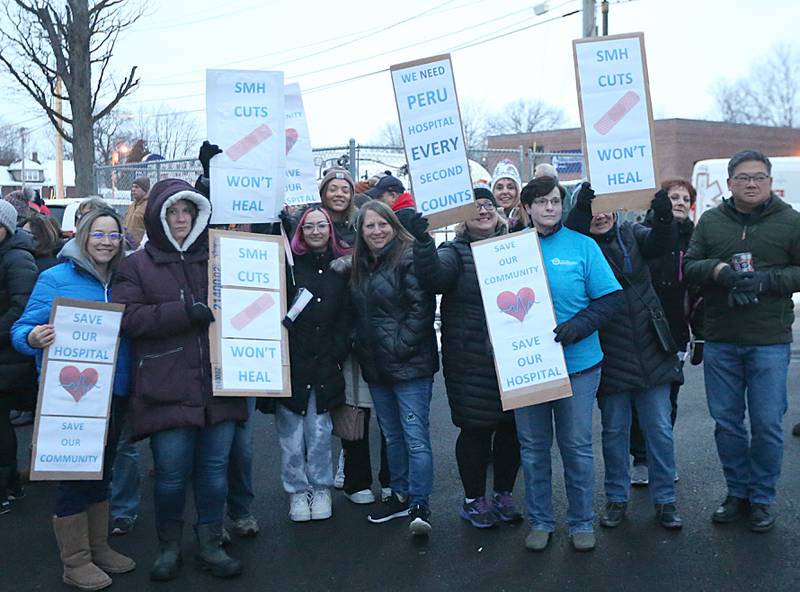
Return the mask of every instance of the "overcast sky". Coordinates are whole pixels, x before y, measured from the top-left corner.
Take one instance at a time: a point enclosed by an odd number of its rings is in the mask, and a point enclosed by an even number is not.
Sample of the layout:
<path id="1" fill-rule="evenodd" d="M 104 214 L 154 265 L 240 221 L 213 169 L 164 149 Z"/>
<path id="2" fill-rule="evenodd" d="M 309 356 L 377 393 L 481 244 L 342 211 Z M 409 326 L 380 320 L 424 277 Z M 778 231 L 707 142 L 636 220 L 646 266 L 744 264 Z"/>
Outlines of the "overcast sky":
<path id="1" fill-rule="evenodd" d="M 392 64 L 451 51 L 460 102 L 495 109 L 515 99 L 541 99 L 565 110 L 570 126 L 579 124 L 571 41 L 581 35 L 582 15 L 560 16 L 581 8 L 580 0 L 549 0 L 549 11 L 536 17 L 533 8 L 540 0 L 403 0 L 395 3 L 369 0 L 297 0 L 293 1 L 217 0 L 170 1 L 150 0 L 148 12 L 120 38 L 113 64 L 118 76 L 130 65 L 138 65 L 141 87 L 122 103 L 123 108 L 136 112 L 164 105 L 179 111 L 195 111 L 199 125 L 205 130 L 204 72 L 206 68 L 284 70 L 287 82 L 301 83 L 314 146 L 345 145 L 351 136 L 363 143 L 376 139 L 380 126 L 397 119 L 388 68 Z M 715 118 L 712 89 L 716 80 L 742 76 L 778 42 L 794 43 L 798 51 L 797 24 L 800 20 L 799 0 L 765 0 L 739 3 L 728 0 L 612 0 L 609 22 L 610 34 L 644 31 L 655 117 Z M 15 96 L 10 79 L 4 77 L 0 118 L 5 123 L 24 122 L 31 130 L 46 124 L 30 103 Z M 45 127 L 33 140 L 46 153 Z"/>

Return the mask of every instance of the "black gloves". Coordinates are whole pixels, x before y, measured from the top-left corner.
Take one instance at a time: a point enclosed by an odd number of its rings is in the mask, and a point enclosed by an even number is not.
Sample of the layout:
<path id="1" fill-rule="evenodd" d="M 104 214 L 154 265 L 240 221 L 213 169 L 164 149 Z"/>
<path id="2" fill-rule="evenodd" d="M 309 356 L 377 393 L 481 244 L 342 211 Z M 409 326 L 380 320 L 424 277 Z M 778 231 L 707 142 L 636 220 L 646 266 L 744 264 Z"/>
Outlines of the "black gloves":
<path id="1" fill-rule="evenodd" d="M 672 203 L 666 190 L 662 189 L 655 194 L 650 206 L 656 219 L 663 224 L 670 224 L 673 220 Z"/>
<path id="2" fill-rule="evenodd" d="M 206 139 L 201 146 L 198 158 L 200 160 L 203 170 L 203 176 L 208 178 L 210 174 L 210 159 L 217 154 L 222 153 L 222 150 L 216 144 L 212 144 Z"/>
<path id="3" fill-rule="evenodd" d="M 716 280 L 720 285 L 728 289 L 732 289 L 737 281 L 738 277 L 737 273 L 729 266 L 725 265 L 721 269 L 717 275 Z"/>
<path id="4" fill-rule="evenodd" d="M 188 314 L 192 325 L 197 328 L 204 329 L 208 327 L 210 323 L 215 321 L 215 317 L 209 307 L 203 303 L 199 302 L 195 302 L 188 310 Z"/>
<path id="5" fill-rule="evenodd" d="M 592 209 L 591 203 L 594 198 L 595 194 L 589 182 L 583 182 L 578 192 L 575 197 L 575 203 L 574 207 L 582 211 L 591 213 Z"/>
<path id="6" fill-rule="evenodd" d="M 293 238 L 292 231 L 292 216 L 283 208 L 279 213 L 279 219 L 285 234 L 290 241 Z"/>
<path id="7" fill-rule="evenodd" d="M 433 239 L 427 231 L 429 224 L 427 220 L 420 213 L 416 213 L 410 220 L 408 223 L 408 231 L 414 236 L 416 240 L 422 243 L 428 242 Z"/>
<path id="8" fill-rule="evenodd" d="M 565 322 L 558 324 L 553 331 L 556 335 L 554 340 L 564 346 L 570 345 L 583 339 L 594 332 L 595 328 L 588 319 L 576 315 L 576 316 Z"/>
<path id="9" fill-rule="evenodd" d="M 760 271 L 752 272 L 739 273 L 734 287 L 736 291 L 752 292 L 757 296 L 768 291 L 770 287 L 770 277 L 768 272 Z"/>

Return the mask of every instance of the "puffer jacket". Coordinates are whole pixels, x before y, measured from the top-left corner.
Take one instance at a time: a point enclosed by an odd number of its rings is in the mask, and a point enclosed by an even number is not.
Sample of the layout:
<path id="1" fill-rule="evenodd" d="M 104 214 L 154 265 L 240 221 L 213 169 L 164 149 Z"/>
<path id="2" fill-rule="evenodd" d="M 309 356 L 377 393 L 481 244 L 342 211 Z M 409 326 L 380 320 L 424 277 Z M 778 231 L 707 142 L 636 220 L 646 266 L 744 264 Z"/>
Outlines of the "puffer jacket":
<path id="1" fill-rule="evenodd" d="M 34 257 L 34 248 L 31 236 L 18 230 L 15 234 L 7 236 L 0 246 L 0 396 L 21 394 L 32 395 L 36 390 L 36 375 L 33 359 L 16 351 L 12 345 L 11 338 L 12 325 L 19 319 L 23 312 L 36 282 L 38 272 Z"/>
<path id="2" fill-rule="evenodd" d="M 433 241 L 414 243 L 414 256 L 417 274 L 423 286 L 443 295 L 441 300 L 442 362 L 452 422 L 460 428 L 491 429 L 503 422 L 514 422 L 513 412 L 503 412 L 500 397 L 495 367 L 474 260 L 470 244 L 474 240 L 466 232 L 436 248 Z M 495 235 L 507 234 L 507 226 L 499 224 Z"/>
<path id="3" fill-rule="evenodd" d="M 140 439 L 155 433 L 179 427 L 201 427 L 229 420 L 243 421 L 247 418 L 246 401 L 240 398 L 213 397 L 208 332 L 191 325 L 188 309 L 195 302 L 208 303 L 208 237 L 207 228 L 211 209 L 209 201 L 197 192 L 186 182 L 176 179 L 167 179 L 156 183 L 151 190 L 145 215 L 145 227 L 148 240 L 144 247 L 125 258 L 114 281 L 114 301 L 127 305 L 122 323 L 122 333 L 132 341 L 134 369 L 134 386 L 130 417 L 134 439 Z M 181 246 L 168 232 L 166 212 L 170 205 L 182 199 L 195 203 L 198 213 L 192 229 Z"/>
<path id="4" fill-rule="evenodd" d="M 28 356 L 35 356 L 36 368 L 40 369 L 44 350 L 31 347 L 28 342 L 28 335 L 35 326 L 49 323 L 52 304 L 59 297 L 98 302 L 112 302 L 111 284 L 109 280 L 98 275 L 93 265 L 81 252 L 76 242 L 72 239 L 64 247 L 59 255 L 63 262 L 41 273 L 23 313 L 12 328 L 12 342 L 17 351 Z M 128 341 L 122 338 L 118 350 L 112 393 L 117 396 L 128 396 L 130 389 L 130 358 Z"/>
<path id="5" fill-rule="evenodd" d="M 356 331 L 355 350 L 365 382 L 372 384 L 384 384 L 433 376 L 438 370 L 438 355 L 434 328 L 435 300 L 433 294 L 422 287 L 416 276 L 411 245 L 406 245 L 395 239 L 380 252 L 376 258 L 369 256 L 360 261 L 362 276 L 360 285 L 351 287 L 352 308 Z M 391 268 L 388 261 L 394 249 L 405 249 L 395 268 Z"/>

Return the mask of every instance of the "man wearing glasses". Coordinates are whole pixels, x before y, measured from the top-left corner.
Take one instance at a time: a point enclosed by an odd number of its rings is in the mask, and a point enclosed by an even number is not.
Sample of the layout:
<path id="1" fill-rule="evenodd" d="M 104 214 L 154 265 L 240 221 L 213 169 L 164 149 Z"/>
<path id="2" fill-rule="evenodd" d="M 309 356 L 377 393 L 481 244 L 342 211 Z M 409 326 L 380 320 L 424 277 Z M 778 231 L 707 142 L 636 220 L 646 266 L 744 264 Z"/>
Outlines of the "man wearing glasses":
<path id="1" fill-rule="evenodd" d="M 749 528 L 755 532 L 767 532 L 775 525 L 775 513 L 771 510 L 781 469 L 783 450 L 783 417 L 787 407 L 787 377 L 792 337 L 793 310 L 792 293 L 800 289 L 800 215 L 772 192 L 771 163 L 763 153 L 750 150 L 736 153 L 728 163 L 728 186 L 732 196 L 702 216 L 691 240 L 685 261 L 685 275 L 688 283 L 704 285 L 706 337 L 704 371 L 709 410 L 716 423 L 715 439 L 728 490 L 726 498 L 713 514 L 712 521 L 719 524 L 730 523 L 749 515 Z M 744 423 L 745 410 L 749 413 L 750 435 Z"/>

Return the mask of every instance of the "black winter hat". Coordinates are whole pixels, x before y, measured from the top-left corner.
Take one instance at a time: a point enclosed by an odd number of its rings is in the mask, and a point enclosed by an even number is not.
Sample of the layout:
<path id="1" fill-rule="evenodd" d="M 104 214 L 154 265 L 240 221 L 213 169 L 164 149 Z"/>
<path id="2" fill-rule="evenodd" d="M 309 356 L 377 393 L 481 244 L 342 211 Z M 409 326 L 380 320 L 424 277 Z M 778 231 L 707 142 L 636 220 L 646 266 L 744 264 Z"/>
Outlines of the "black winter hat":
<path id="1" fill-rule="evenodd" d="M 488 187 L 484 186 L 478 186 L 473 189 L 474 200 L 476 201 L 479 199 L 489 199 L 496 208 L 498 204 L 495 197 L 492 191 Z"/>

